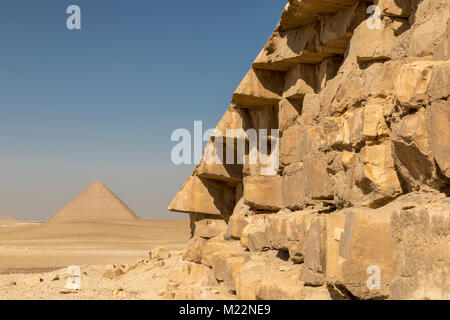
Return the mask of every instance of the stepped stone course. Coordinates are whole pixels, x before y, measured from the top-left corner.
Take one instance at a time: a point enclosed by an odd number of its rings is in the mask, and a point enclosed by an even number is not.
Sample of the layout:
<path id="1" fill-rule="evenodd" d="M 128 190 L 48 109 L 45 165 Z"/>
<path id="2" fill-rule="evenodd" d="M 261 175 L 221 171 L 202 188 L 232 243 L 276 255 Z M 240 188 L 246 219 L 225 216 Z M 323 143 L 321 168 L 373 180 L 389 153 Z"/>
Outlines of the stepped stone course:
<path id="1" fill-rule="evenodd" d="M 190 213 L 193 228 L 193 238 L 186 247 L 183 260 L 168 285 L 169 297 L 201 298 L 202 285 L 223 288 L 237 299 L 450 299 L 450 98 L 450 3 L 446 0 L 377 0 L 373 1 L 335 0 L 289 0 L 273 33 L 232 97 L 232 103 L 219 123 L 209 146 L 217 142 L 219 137 L 230 137 L 225 129 L 256 129 L 279 130 L 279 148 L 274 151 L 280 166 L 271 176 L 263 175 L 264 162 L 250 163 L 248 149 L 242 165 L 208 165 L 201 163 L 174 199 L 169 210 Z M 380 12 L 380 28 L 369 28 L 372 17 L 366 10 L 371 5 L 378 5 Z M 246 135 L 239 135 L 234 138 L 248 142 Z"/>

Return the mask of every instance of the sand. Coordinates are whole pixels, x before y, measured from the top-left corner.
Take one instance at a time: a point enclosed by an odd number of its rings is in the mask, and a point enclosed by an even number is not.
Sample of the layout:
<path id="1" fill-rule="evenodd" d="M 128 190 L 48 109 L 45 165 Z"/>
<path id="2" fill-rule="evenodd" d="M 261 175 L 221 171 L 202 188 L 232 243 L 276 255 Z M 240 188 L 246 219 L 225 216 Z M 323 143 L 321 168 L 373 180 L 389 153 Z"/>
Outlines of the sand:
<path id="1" fill-rule="evenodd" d="M 0 299 L 102 299 L 119 298 L 154 299 L 163 298 L 157 294 L 164 288 L 170 267 L 179 259 L 178 255 L 190 236 L 189 220 L 116 220 L 88 222 L 56 223 L 27 223 L 2 219 L 0 231 Z M 173 256 L 167 261 L 165 266 L 155 266 L 150 262 L 131 271 L 119 279 L 111 280 L 103 277 L 104 265 L 132 263 L 139 259 L 148 259 L 150 250 L 157 246 L 164 246 L 171 250 Z M 79 265 L 85 274 L 82 278 L 86 285 L 80 293 L 65 295 L 58 293 L 65 285 L 63 280 L 49 281 L 55 274 L 62 275 L 66 273 L 66 268 L 71 265 Z M 33 285 L 23 284 L 23 279 L 40 276 L 45 281 Z M 111 290 L 118 286 L 125 286 L 124 297 L 113 297 Z M 5 286 L 12 281 L 17 285 Z"/>

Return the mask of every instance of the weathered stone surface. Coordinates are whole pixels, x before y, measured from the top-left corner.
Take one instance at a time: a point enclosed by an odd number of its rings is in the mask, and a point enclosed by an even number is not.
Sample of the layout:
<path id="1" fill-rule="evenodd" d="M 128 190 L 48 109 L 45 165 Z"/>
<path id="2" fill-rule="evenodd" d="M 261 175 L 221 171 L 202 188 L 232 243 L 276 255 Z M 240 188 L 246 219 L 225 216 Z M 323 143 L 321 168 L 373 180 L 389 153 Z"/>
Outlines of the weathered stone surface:
<path id="1" fill-rule="evenodd" d="M 301 300 L 303 296 L 302 293 L 303 293 L 301 283 L 292 279 L 283 280 L 279 279 L 273 279 L 271 280 L 267 279 L 259 283 L 256 289 L 256 300 Z"/>
<path id="2" fill-rule="evenodd" d="M 341 58 L 335 57 L 331 57 L 333 58 L 328 58 L 323 60 L 320 65 L 318 69 L 318 72 L 316 84 L 316 90 L 321 90 L 325 88 L 328 81 L 334 78 L 337 74 L 340 67 L 342 63 L 343 62 Z"/>
<path id="3" fill-rule="evenodd" d="M 309 155 L 308 155 L 303 158 L 304 169 L 305 173 L 305 177 L 306 189 L 311 199 L 329 199 L 333 197 L 333 188 L 328 174 L 326 169 L 327 165 L 323 159 Z"/>
<path id="4" fill-rule="evenodd" d="M 405 208 L 394 211 L 391 217 L 392 236 L 396 250 L 397 260 L 396 275 L 390 286 L 390 299 L 429 299 L 433 300 L 450 299 L 450 289 L 448 285 L 448 277 L 450 266 L 450 242 L 448 241 L 450 233 L 450 202 L 448 198 L 426 204 L 416 200 L 416 208 Z"/>
<path id="5" fill-rule="evenodd" d="M 294 0 L 289 2 L 282 14 L 280 22 L 280 27 L 284 30 L 288 30 L 300 26 L 308 24 L 315 21 L 317 16 L 321 14 L 328 14 L 337 12 L 353 5 L 359 1 L 352 0 L 330 0 L 332 1 L 320 0 L 316 1 L 312 0 Z"/>
<path id="6" fill-rule="evenodd" d="M 235 257 L 229 258 L 225 260 L 224 270 L 223 283 L 226 288 L 231 291 L 236 291 L 236 284 L 241 267 L 243 266 L 246 260 L 245 257 L 240 256 L 242 257 Z"/>
<path id="7" fill-rule="evenodd" d="M 228 216 L 232 214 L 235 203 L 235 189 L 223 182 L 222 182 L 191 176 L 187 180 L 170 205 L 168 209 L 171 211 L 190 213 L 196 213 Z"/>
<path id="8" fill-rule="evenodd" d="M 390 50 L 395 37 L 393 28 L 387 27 L 382 22 L 379 29 L 368 29 L 366 21 L 363 21 L 355 30 L 349 46 L 349 57 L 355 57 L 358 62 L 363 62 L 377 60 L 390 59 Z"/>
<path id="9" fill-rule="evenodd" d="M 416 61 L 400 66 L 397 76 L 394 83 L 394 88 L 396 96 L 402 103 L 426 101 L 426 94 L 431 75 L 431 71 L 433 67 L 433 61 Z"/>
<path id="10" fill-rule="evenodd" d="M 288 71 L 300 63 L 305 63 L 314 64 L 319 62 L 326 57 L 334 55 L 331 53 L 322 52 L 320 44 L 318 25 L 312 24 L 286 31 L 275 31 L 261 52 L 255 60 L 253 66 L 254 68 L 263 69 L 284 71 Z"/>
<path id="11" fill-rule="evenodd" d="M 201 263 L 212 268 L 213 264 L 213 258 L 215 254 L 222 253 L 226 255 L 232 256 L 241 254 L 243 252 L 243 248 L 240 246 L 240 242 L 232 240 L 228 241 L 221 239 L 210 239 L 203 247 Z"/>
<path id="12" fill-rule="evenodd" d="M 243 231 L 246 226 L 247 226 L 248 222 L 247 218 L 254 214 L 250 207 L 244 203 L 244 198 L 242 197 L 238 202 L 231 217 L 229 218 L 227 232 L 227 238 L 240 239 Z"/>
<path id="13" fill-rule="evenodd" d="M 290 220 L 293 218 L 292 212 L 287 212 L 281 211 L 276 214 L 267 215 L 266 220 L 266 227 L 265 234 L 269 244 L 272 249 L 284 250 L 286 251 L 288 250 L 290 241 L 288 240 L 293 238 L 293 231 L 292 229 L 293 227 Z"/>
<path id="14" fill-rule="evenodd" d="M 364 193 L 368 191 L 372 193 L 372 195 L 366 194 L 367 204 L 372 207 L 377 207 L 395 198 L 402 193 L 402 191 L 398 177 L 394 167 L 391 152 L 391 143 L 386 142 L 379 145 L 367 146 L 361 152 L 361 158 L 363 166 L 357 174 L 357 184 L 359 184 Z"/>
<path id="15" fill-rule="evenodd" d="M 432 55 L 447 29 L 447 22 L 450 18 L 450 3 L 446 0 L 422 0 L 413 15 L 414 19 L 409 18 L 413 23 L 410 29 L 400 35 L 395 41 L 392 48 L 391 53 L 392 58 L 396 60 L 402 59 L 413 56 L 418 57 L 430 56 Z"/>
<path id="16" fill-rule="evenodd" d="M 313 124 L 315 120 L 317 120 L 320 110 L 320 98 L 318 94 L 306 94 L 303 100 L 303 102 L 301 114 L 301 120 L 303 124 L 307 125 L 311 125 Z"/>
<path id="17" fill-rule="evenodd" d="M 178 284 L 189 285 L 205 286 L 209 286 L 218 285 L 212 270 L 208 267 L 204 265 L 190 262 L 186 261 L 181 261 L 177 264 L 177 268 L 172 269 L 169 275 L 169 280 L 168 287 L 171 289 L 167 291 L 170 291 Z"/>
<path id="18" fill-rule="evenodd" d="M 261 251 L 269 248 L 269 243 L 266 234 L 266 227 L 267 223 L 264 218 L 256 218 L 251 221 L 244 229 L 242 233 L 241 242 L 241 246 L 248 248 L 252 252 L 257 251 Z"/>
<path id="19" fill-rule="evenodd" d="M 244 248 L 240 246 L 239 242 L 234 243 L 236 244 L 229 245 L 222 249 L 212 255 L 211 263 L 212 269 L 217 280 L 222 281 L 224 280 L 226 271 L 225 269 L 226 261 L 231 258 L 240 257 L 244 256 Z"/>
<path id="20" fill-rule="evenodd" d="M 195 231 L 194 236 L 201 237 L 209 239 L 212 238 L 217 237 L 227 232 L 228 225 L 227 225 L 226 221 L 220 218 L 199 218 L 195 223 Z"/>
<path id="21" fill-rule="evenodd" d="M 203 253 L 203 249 L 205 246 L 208 240 L 204 238 L 198 236 L 194 236 L 187 244 L 184 248 L 182 254 L 183 259 L 187 261 L 195 262 L 196 263 L 200 263 L 202 259 Z"/>
<path id="22" fill-rule="evenodd" d="M 392 138 L 393 142 L 393 154 L 396 167 L 399 173 L 402 177 L 409 190 L 419 190 L 425 186 L 429 186 L 439 188 L 441 182 L 437 174 L 433 155 L 432 154 L 429 142 L 426 117 L 426 110 L 422 108 L 414 114 L 406 116 L 394 127 Z"/>
<path id="23" fill-rule="evenodd" d="M 208 162 L 206 161 L 202 161 L 196 170 L 196 176 L 203 178 L 236 183 L 242 182 L 243 175 L 242 174 L 243 168 L 243 164 L 226 164 L 226 155 L 230 152 L 234 155 L 234 144 L 231 148 L 225 147 L 221 150 L 226 150 L 225 152 L 223 151 L 223 157 L 220 161 L 225 164 L 216 163 L 213 161 Z"/>
<path id="24" fill-rule="evenodd" d="M 448 20 L 447 24 L 447 28 L 446 32 L 442 35 L 442 39 L 440 40 L 433 53 L 433 59 L 436 60 L 446 60 L 450 59 L 450 20 Z"/>
<path id="25" fill-rule="evenodd" d="M 364 210 L 352 211 L 346 214 L 345 228 L 341 238 L 339 258 L 336 268 L 336 274 L 335 283 L 339 286 L 344 287 L 350 294 L 359 298 L 369 299 L 378 298 L 387 298 L 389 295 L 389 284 L 393 279 L 395 274 L 396 258 L 391 234 L 390 217 L 390 212 L 377 212 L 373 210 L 368 209 Z M 368 289 L 367 282 L 371 274 L 370 267 L 372 266 L 381 272 L 380 289 Z"/>
<path id="26" fill-rule="evenodd" d="M 290 127 L 298 123 L 298 119 L 302 113 L 301 105 L 297 100 L 282 99 L 279 104 L 279 111 L 278 115 L 279 123 L 279 129 L 281 133 L 282 133 Z"/>
<path id="27" fill-rule="evenodd" d="M 299 125 L 295 125 L 290 127 L 284 131 L 280 141 L 280 161 L 283 166 L 286 166 L 292 163 L 300 160 L 300 143 L 304 134 L 305 130 Z"/>
<path id="28" fill-rule="evenodd" d="M 450 179 L 450 104 L 450 100 L 445 101 L 437 101 L 431 104 L 431 105 L 427 110 L 427 123 L 429 143 L 437 164 L 442 174 L 448 179 Z"/>
<path id="29" fill-rule="evenodd" d="M 324 284 L 326 267 L 326 217 L 315 217 L 311 220 L 309 229 L 306 236 L 305 248 L 304 263 L 300 275 L 300 280 L 304 282 L 306 285 L 315 286 L 320 286 Z"/>
<path id="30" fill-rule="evenodd" d="M 314 93 L 317 86 L 316 81 L 317 83 L 316 69 L 314 65 L 306 64 L 299 64 L 286 73 L 283 95 L 284 99 L 290 98 L 291 99 L 303 99 L 306 94 L 310 93 Z"/>
<path id="31" fill-rule="evenodd" d="M 429 84 L 428 90 L 428 94 L 432 100 L 441 99 L 446 100 L 450 95 L 450 60 L 448 62 L 436 65 L 433 69 L 431 73 L 431 78 Z"/>
<path id="32" fill-rule="evenodd" d="M 302 161 L 299 163 L 295 163 L 285 168 L 284 174 L 282 178 L 282 194 L 283 206 L 290 209 L 300 209 L 306 206 L 310 202 L 310 198 L 308 196 L 308 192 L 306 182 L 305 172 Z"/>
<path id="33" fill-rule="evenodd" d="M 278 210 L 282 208 L 281 187 L 281 176 L 250 176 L 244 178 L 244 192 L 245 204 L 247 204 L 253 208 L 257 209 L 274 210 Z"/>
<path id="34" fill-rule="evenodd" d="M 244 78 L 240 85 L 238 87 L 233 95 L 233 103 L 237 105 L 260 107 L 277 105 L 281 97 L 284 84 L 283 74 L 279 72 L 275 71 L 261 70 L 251 69 Z"/>

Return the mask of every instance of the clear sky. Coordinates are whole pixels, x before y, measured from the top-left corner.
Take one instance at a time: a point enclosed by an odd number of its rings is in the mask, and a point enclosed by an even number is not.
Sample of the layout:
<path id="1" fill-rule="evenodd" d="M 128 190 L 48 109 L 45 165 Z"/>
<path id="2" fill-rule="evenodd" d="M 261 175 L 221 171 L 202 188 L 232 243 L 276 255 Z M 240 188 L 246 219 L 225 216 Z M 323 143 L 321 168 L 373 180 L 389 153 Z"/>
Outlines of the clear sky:
<path id="1" fill-rule="evenodd" d="M 29 220 L 46 220 L 95 180 L 101 180 L 121 198 L 140 216 L 145 219 L 178 218 L 186 216 L 167 212 L 167 206 L 194 166 L 174 166 L 170 159 L 170 152 L 175 143 L 170 141 L 171 132 L 178 127 L 192 130 L 194 120 L 202 120 L 205 128 L 215 127 L 228 106 L 233 92 L 275 27 L 286 1 L 278 0 L 70 0 L 1 0 L 0 8 L 0 215 Z M 75 4 L 81 8 L 81 30 L 67 30 L 67 6 Z"/>

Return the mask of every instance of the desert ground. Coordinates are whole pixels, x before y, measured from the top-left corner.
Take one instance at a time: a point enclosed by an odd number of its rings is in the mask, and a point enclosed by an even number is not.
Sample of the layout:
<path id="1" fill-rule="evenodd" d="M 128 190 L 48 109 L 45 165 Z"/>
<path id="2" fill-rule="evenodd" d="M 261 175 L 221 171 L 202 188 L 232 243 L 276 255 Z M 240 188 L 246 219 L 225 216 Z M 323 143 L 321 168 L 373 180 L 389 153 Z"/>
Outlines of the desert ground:
<path id="1" fill-rule="evenodd" d="M 188 241 L 190 235 L 189 220 L 116 220 L 85 222 L 55 223 L 34 223 L 24 222 L 11 218 L 0 218 L 0 299 L 109 299 L 113 298 L 130 299 L 161 299 L 170 267 L 176 263 L 183 245 Z M 67 266 L 78 265 L 81 269 L 82 290 L 77 293 L 67 294 L 59 293 L 64 288 L 67 275 Z M 105 268 L 110 264 L 120 265 L 136 265 L 131 271 L 114 279 L 108 279 L 103 276 Z M 171 257 L 162 263 L 149 261 L 149 253 L 151 249 L 162 245 L 171 251 Z"/>

